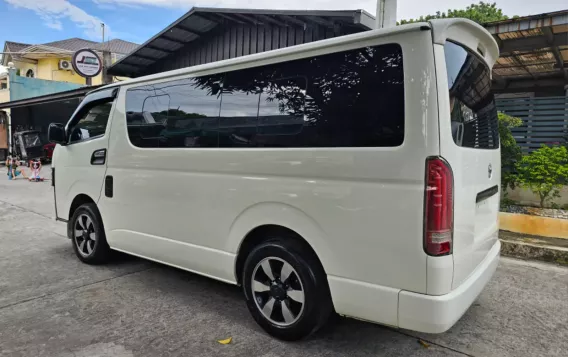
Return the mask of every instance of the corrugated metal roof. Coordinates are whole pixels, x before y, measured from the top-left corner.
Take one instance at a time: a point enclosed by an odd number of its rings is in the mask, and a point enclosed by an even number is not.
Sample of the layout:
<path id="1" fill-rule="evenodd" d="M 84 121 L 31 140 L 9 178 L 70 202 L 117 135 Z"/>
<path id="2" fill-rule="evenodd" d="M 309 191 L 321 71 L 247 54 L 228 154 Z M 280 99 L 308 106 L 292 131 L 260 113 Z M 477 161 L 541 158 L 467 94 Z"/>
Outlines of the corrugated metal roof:
<path id="1" fill-rule="evenodd" d="M 550 84 L 556 83 L 557 88 L 568 84 L 568 10 L 558 12 L 541 14 L 489 23 L 484 26 L 491 33 L 499 44 L 500 56 L 493 69 L 494 79 L 497 84 L 493 87 L 498 91 L 507 91 L 508 86 L 513 89 L 515 81 L 525 81 L 527 85 L 537 87 L 542 85 L 542 80 L 546 80 Z"/>
<path id="2" fill-rule="evenodd" d="M 375 20 L 373 16 L 362 10 L 328 11 L 293 10 L 228 9 L 224 8 L 204 8 L 194 7 L 187 13 L 109 68 L 109 72 L 118 75 L 134 75 L 142 71 L 148 66 L 181 49 L 186 45 L 201 38 L 205 34 L 217 27 L 221 23 L 228 21 L 237 25 L 266 24 L 277 27 L 305 28 L 306 24 L 315 24 L 333 29 L 337 26 L 347 25 L 359 27 L 363 30 L 372 29 Z"/>
<path id="3" fill-rule="evenodd" d="M 75 52 L 76 51 L 85 48 L 89 48 L 100 43 L 96 42 L 79 38 L 72 38 L 70 39 L 56 41 L 43 44 L 41 45 L 45 46 L 57 48 Z"/>
<path id="4" fill-rule="evenodd" d="M 50 48 L 73 52 L 84 48 L 88 48 L 99 51 L 106 49 L 110 49 L 110 52 L 123 55 L 133 51 L 138 47 L 138 44 L 120 39 L 114 39 L 103 43 L 77 38 L 68 39 L 40 44 L 40 46 L 50 47 Z M 20 52 L 25 50 L 28 48 L 37 45 L 26 44 L 9 41 L 5 41 L 5 52 Z"/>
<path id="5" fill-rule="evenodd" d="M 7 52 L 18 52 L 23 49 L 32 45 L 28 44 L 20 43 L 17 42 L 7 41 L 6 40 L 5 45 L 7 49 L 6 53 Z"/>
<path id="6" fill-rule="evenodd" d="M 136 49 L 139 45 L 135 43 L 118 39 L 114 39 L 103 43 L 98 43 L 94 46 L 90 46 L 91 49 L 101 51 L 108 50 L 112 53 L 121 54 L 127 54 L 131 52 Z"/>
<path id="7" fill-rule="evenodd" d="M 10 41 L 5 41 L 4 48 L 4 52 L 18 52 L 22 49 L 27 47 L 31 45 L 27 44 Z M 9 54 L 2 54 L 2 59 L 0 63 L 5 66 L 16 56 Z"/>

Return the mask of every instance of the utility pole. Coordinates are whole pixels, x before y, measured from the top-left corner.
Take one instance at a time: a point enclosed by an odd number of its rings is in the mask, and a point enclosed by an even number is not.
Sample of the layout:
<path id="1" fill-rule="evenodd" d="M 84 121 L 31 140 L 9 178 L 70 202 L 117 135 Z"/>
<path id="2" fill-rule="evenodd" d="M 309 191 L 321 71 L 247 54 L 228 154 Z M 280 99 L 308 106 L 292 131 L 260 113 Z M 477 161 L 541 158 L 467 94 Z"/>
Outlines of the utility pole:
<path id="1" fill-rule="evenodd" d="M 110 49 L 109 49 L 107 45 L 106 49 L 103 45 L 102 57 L 102 64 L 103 68 L 102 71 L 102 80 L 103 84 L 108 84 L 112 83 L 112 76 L 107 75 L 107 69 L 112 65 L 112 61 Z M 105 42 L 105 24 L 101 22 L 102 34 L 102 39 L 104 45 Z"/>
<path id="2" fill-rule="evenodd" d="M 397 0 L 377 0 L 376 26 L 377 29 L 392 27 L 396 26 L 397 6 Z"/>

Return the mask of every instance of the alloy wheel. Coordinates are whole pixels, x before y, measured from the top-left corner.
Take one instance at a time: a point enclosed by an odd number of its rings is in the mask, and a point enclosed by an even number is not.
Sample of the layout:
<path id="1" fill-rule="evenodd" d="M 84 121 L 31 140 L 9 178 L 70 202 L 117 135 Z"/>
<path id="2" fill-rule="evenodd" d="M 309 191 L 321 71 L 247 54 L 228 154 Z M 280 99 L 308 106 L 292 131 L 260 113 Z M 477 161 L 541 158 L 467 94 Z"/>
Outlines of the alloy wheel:
<path id="1" fill-rule="evenodd" d="M 301 316 L 304 309 L 305 297 L 303 286 L 298 274 L 292 265 L 280 258 L 274 257 L 267 257 L 259 262 L 256 266 L 252 274 L 251 287 L 255 303 L 262 315 L 272 323 L 279 326 L 289 326 L 298 321 Z"/>
<path id="2" fill-rule="evenodd" d="M 79 252 L 83 257 L 87 257 L 93 253 L 96 244 L 97 238 L 92 220 L 87 214 L 82 214 L 77 217 L 74 226 L 74 240 Z"/>

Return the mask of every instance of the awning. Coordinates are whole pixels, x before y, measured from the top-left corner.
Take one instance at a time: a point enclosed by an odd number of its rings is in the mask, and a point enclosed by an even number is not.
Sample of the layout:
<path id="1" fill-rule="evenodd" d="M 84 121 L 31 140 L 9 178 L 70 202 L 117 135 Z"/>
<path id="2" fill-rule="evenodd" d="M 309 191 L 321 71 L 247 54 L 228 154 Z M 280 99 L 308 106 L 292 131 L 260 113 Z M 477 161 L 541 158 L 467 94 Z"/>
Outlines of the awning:
<path id="1" fill-rule="evenodd" d="M 194 7 L 187 13 L 166 28 L 133 51 L 112 65 L 108 70 L 110 74 L 137 77 L 145 68 L 179 50 L 189 43 L 201 39 L 225 21 L 235 24 L 268 24 L 272 26 L 285 27 L 291 26 L 302 27 L 308 24 L 315 24 L 331 29 L 341 26 L 351 26 L 362 30 L 368 30 L 374 27 L 375 20 L 373 16 L 362 10 L 276 10 L 209 8 Z"/>
<path id="2" fill-rule="evenodd" d="M 500 49 L 500 57 L 493 68 L 494 86 L 494 91 L 499 92 L 531 91 L 537 88 L 556 87 L 561 88 L 568 83 L 568 10 L 548 13 L 511 19 L 485 24 L 485 28 L 495 37 Z"/>
<path id="3" fill-rule="evenodd" d="M 0 103 L 0 109 L 12 109 L 26 106 L 42 104 L 53 102 L 66 100 L 83 97 L 89 92 L 101 87 L 102 85 L 96 86 L 89 86 L 67 91 L 54 93 L 35 97 L 12 101 L 8 102 Z"/>

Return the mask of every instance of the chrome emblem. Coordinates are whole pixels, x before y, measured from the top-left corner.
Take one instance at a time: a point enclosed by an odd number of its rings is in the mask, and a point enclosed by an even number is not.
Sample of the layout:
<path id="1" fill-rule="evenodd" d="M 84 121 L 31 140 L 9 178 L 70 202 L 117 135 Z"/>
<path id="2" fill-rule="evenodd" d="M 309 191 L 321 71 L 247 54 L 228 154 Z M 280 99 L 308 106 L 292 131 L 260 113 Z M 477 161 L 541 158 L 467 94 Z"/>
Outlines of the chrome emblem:
<path id="1" fill-rule="evenodd" d="M 488 178 L 491 178 L 492 176 L 492 172 L 493 170 L 492 171 L 492 166 L 493 165 L 489 164 L 488 169 Z"/>

